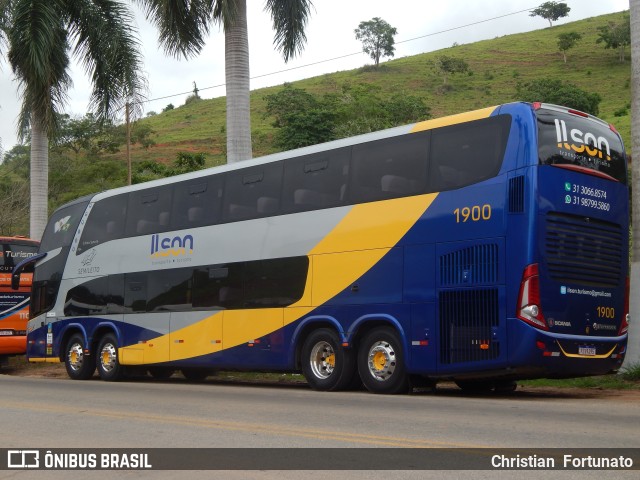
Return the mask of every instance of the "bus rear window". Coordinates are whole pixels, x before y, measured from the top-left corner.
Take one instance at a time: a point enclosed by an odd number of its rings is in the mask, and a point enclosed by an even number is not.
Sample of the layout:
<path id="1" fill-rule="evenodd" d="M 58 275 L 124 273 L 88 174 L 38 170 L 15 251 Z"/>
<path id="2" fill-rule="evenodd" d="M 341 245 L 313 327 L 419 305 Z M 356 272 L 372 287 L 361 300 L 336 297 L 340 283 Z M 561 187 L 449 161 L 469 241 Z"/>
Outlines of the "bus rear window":
<path id="1" fill-rule="evenodd" d="M 624 148 L 618 135 L 606 125 L 590 119 L 554 110 L 543 109 L 537 110 L 537 116 L 539 140 L 539 161 L 541 165 L 575 166 L 579 169 L 587 169 L 612 178 L 627 185 L 627 178 Z"/>

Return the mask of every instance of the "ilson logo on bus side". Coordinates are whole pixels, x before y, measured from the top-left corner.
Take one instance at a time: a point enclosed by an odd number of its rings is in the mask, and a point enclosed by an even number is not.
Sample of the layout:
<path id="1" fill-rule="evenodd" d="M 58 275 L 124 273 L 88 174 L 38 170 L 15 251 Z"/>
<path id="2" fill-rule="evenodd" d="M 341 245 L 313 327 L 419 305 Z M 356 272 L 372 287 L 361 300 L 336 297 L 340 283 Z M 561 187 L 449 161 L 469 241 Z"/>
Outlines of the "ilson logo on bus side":
<path id="1" fill-rule="evenodd" d="M 190 235 L 186 235 L 182 237 L 176 236 L 172 238 L 168 237 L 161 238 L 157 233 L 151 236 L 151 257 L 158 257 L 179 256 L 193 253 L 194 238 Z"/>
<path id="2" fill-rule="evenodd" d="M 564 120 L 555 119 L 555 124 L 557 136 L 558 147 L 573 151 L 580 153 L 586 152 L 589 156 L 594 157 L 603 158 L 603 152 L 606 152 L 606 160 L 611 161 L 609 142 L 603 137 L 596 138 L 595 135 L 589 132 L 585 133 L 578 129 L 573 129 L 569 132 L 571 139 L 576 144 L 569 144 L 566 124 Z M 589 148 L 591 144 L 594 148 Z M 577 146 L 577 144 L 582 146 Z"/>

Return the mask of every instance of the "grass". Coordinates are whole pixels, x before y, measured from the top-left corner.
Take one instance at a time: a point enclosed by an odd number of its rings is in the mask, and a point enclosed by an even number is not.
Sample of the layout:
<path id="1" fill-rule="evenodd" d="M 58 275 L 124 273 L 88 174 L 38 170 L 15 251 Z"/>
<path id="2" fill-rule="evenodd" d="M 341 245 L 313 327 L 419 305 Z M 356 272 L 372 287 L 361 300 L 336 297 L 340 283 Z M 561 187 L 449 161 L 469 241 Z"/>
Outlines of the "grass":
<path id="1" fill-rule="evenodd" d="M 623 368 L 617 374 L 613 374 L 598 376 L 569 379 L 541 379 L 521 381 L 519 383 L 526 386 L 539 387 L 570 388 L 612 389 L 619 390 L 640 390 L 640 362 Z"/>
<path id="2" fill-rule="evenodd" d="M 630 102 L 630 62 L 619 63 L 617 52 L 596 44 L 597 28 L 611 21 L 621 22 L 623 13 L 614 13 L 530 32 L 506 36 L 389 61 L 375 68 L 365 66 L 355 70 L 332 73 L 293 82 L 294 86 L 318 95 L 335 91 L 345 84 L 369 83 L 380 87 L 382 97 L 403 91 L 421 97 L 430 108 L 433 116 L 437 117 L 517 100 L 517 86 L 539 78 L 561 79 L 602 97 L 599 116 L 615 125 L 630 148 L 630 111 L 620 114 Z M 134 145 L 132 156 L 134 161 L 153 160 L 166 163 L 174 160 L 177 151 L 204 152 L 207 156 L 207 167 L 225 162 L 226 109 L 224 96 L 190 103 L 141 120 L 155 130 L 156 145 L 146 150 Z M 275 149 L 271 141 L 274 131 L 271 119 L 265 116 L 265 96 L 276 92 L 282 87 L 276 86 L 251 91 L 251 117 L 254 157 L 274 153 Z M 433 61 L 440 55 L 454 56 L 466 60 L 473 73 L 469 75 L 453 75 L 448 80 L 448 87 L 444 90 L 442 78 L 433 70 Z M 557 48 L 557 35 L 573 31 L 580 33 L 583 38 L 568 53 L 568 60 L 565 65 Z M 114 155 L 115 159 L 124 160 L 124 152 Z"/>

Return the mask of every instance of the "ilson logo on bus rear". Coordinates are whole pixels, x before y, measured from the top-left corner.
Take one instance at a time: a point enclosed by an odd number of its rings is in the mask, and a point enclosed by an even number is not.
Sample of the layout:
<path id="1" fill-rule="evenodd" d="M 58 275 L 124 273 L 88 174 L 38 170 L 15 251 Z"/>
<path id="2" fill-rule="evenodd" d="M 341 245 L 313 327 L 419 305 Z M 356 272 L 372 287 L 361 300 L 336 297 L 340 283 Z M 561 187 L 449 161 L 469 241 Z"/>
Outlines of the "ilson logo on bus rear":
<path id="1" fill-rule="evenodd" d="M 564 120 L 555 119 L 555 124 L 557 137 L 558 147 L 573 151 L 577 153 L 582 153 L 586 152 L 590 157 L 597 157 L 603 159 L 603 154 L 607 155 L 604 158 L 609 161 L 611 160 L 610 146 L 607 140 L 603 137 L 597 137 L 593 134 L 589 132 L 585 133 L 576 128 L 572 129 L 568 133 L 566 124 Z M 569 144 L 569 135 L 573 143 Z"/>
<path id="2" fill-rule="evenodd" d="M 190 234 L 182 236 L 168 237 L 161 238 L 157 233 L 151 236 L 151 257 L 159 257 L 180 256 L 193 253 L 194 239 Z"/>

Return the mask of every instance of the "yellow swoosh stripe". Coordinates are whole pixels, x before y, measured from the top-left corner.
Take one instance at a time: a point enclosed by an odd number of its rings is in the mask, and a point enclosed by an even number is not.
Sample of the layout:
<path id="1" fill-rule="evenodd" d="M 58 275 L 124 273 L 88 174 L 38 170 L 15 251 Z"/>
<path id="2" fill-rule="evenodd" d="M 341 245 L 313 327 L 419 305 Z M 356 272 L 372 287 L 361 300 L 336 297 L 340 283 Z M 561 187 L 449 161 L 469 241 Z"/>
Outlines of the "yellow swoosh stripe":
<path id="1" fill-rule="evenodd" d="M 304 295 L 301 300 L 286 308 L 235 310 L 220 311 L 199 322 L 141 344 L 119 348 L 120 358 L 123 364 L 145 364 L 179 360 L 200 356 L 252 342 L 281 328 L 301 318 L 345 289 L 375 265 L 407 232 L 436 199 L 437 193 L 363 204 L 353 206 L 337 226 L 309 252 L 310 269 Z"/>

